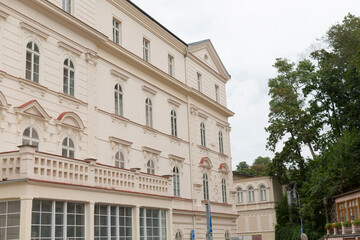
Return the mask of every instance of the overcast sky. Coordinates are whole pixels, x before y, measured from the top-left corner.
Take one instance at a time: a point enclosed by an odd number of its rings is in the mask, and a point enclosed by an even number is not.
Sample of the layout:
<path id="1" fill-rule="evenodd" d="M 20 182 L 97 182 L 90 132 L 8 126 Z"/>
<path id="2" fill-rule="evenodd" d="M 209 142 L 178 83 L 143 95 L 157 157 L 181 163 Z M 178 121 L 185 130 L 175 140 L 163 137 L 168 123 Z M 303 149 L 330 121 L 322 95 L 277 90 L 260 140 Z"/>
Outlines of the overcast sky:
<path id="1" fill-rule="evenodd" d="M 233 169 L 241 161 L 247 161 L 250 165 L 257 156 L 273 156 L 272 152 L 266 151 L 265 147 L 267 135 L 264 129 L 268 124 L 269 101 L 267 83 L 269 78 L 274 77 L 276 73 L 272 66 L 277 57 L 284 57 L 296 61 L 306 57 L 313 47 L 317 45 L 318 41 L 326 32 L 331 25 L 341 21 L 348 12 L 360 17 L 360 0 L 237 0 L 131 0 L 137 5 L 180 38 L 187 43 L 193 42 L 205 39 L 210 39 L 232 78 L 227 85 L 227 98 L 228 108 L 235 112 L 235 116 L 229 119 L 232 128 L 231 135 L 231 142 Z"/>

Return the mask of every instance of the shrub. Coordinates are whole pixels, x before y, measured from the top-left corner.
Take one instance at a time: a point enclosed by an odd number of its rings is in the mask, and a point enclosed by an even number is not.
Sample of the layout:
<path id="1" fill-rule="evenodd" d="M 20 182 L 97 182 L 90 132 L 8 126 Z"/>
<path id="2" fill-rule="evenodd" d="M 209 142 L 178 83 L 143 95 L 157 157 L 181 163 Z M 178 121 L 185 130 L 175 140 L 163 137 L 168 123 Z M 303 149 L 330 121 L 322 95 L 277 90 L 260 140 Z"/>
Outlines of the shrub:
<path id="1" fill-rule="evenodd" d="M 349 221 L 345 221 L 344 223 L 343 221 L 343 226 L 346 227 L 350 227 L 351 226 L 351 222 Z"/>
<path id="2" fill-rule="evenodd" d="M 325 226 L 325 230 L 331 230 L 332 228 L 332 224 L 331 223 L 327 223 Z"/>
<path id="3" fill-rule="evenodd" d="M 360 224 L 360 219 L 357 219 L 353 221 L 353 223 L 355 226 L 359 226 Z"/>
<path id="4" fill-rule="evenodd" d="M 341 228 L 342 224 L 341 226 L 341 223 L 334 223 L 333 228 L 337 228 L 337 229 Z"/>

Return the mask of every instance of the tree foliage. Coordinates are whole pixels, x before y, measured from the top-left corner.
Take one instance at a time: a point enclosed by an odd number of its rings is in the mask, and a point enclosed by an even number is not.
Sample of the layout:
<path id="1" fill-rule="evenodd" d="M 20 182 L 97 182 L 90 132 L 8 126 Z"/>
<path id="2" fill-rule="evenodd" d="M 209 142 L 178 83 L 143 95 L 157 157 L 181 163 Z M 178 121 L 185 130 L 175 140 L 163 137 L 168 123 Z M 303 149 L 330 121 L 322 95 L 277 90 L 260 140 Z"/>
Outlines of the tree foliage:
<path id="1" fill-rule="evenodd" d="M 243 174 L 247 175 L 256 176 L 267 176 L 268 174 L 268 166 L 270 165 L 271 161 L 272 160 L 268 157 L 262 157 L 260 156 L 256 158 L 251 166 L 250 166 L 244 161 L 240 162 L 236 167 L 237 168 L 236 171 Z"/>
<path id="2" fill-rule="evenodd" d="M 345 17 L 343 21 L 330 27 L 323 40 L 327 47 L 313 51 L 307 59 L 294 63 L 286 59 L 278 58 L 274 65 L 278 73 L 276 77 L 269 79 L 269 88 L 270 104 L 269 125 L 266 129 L 269 135 L 266 147 L 276 153 L 269 167 L 270 175 L 278 177 L 281 183 L 286 184 L 297 183 L 298 189 L 302 198 L 302 209 L 305 227 L 309 229 L 314 239 L 323 234 L 323 227 L 325 223 L 325 213 L 322 199 L 325 195 L 329 202 L 329 209 L 333 208 L 331 196 L 355 189 L 360 188 L 360 180 L 359 176 L 360 168 L 360 18 L 350 14 Z M 278 217 L 280 221 L 277 230 L 285 233 L 282 227 L 289 227 L 285 221 L 281 220 L 291 218 L 281 210 Z M 307 148 L 311 157 L 306 157 L 303 150 Z"/>

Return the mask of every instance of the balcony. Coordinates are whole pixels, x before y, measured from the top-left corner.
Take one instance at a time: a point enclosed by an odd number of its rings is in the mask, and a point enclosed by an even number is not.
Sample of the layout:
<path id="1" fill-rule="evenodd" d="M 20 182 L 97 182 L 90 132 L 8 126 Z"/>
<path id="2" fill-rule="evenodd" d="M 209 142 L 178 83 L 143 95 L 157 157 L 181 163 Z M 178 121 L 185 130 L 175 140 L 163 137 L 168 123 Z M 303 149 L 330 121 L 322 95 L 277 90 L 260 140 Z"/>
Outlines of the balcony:
<path id="1" fill-rule="evenodd" d="M 30 146 L 20 146 L 18 151 L 0 153 L 0 179 L 12 180 L 19 179 L 27 179 L 48 182 L 105 189 L 130 192 L 155 195 L 164 196 L 172 196 L 172 176 L 160 176 L 143 173 L 138 169 L 132 169 L 128 170 L 100 164 L 94 159 L 78 160 L 50 154 L 36 151 L 34 147 Z"/>
<path id="2" fill-rule="evenodd" d="M 327 232 L 325 238 L 326 239 L 330 240 L 334 239 L 344 239 L 341 237 L 351 237 L 360 236 L 360 225 L 354 225 L 352 221 L 351 224 L 351 226 L 345 227 L 342 222 L 340 227 L 335 227 L 335 223 L 333 223 L 331 228 L 326 230 Z"/>

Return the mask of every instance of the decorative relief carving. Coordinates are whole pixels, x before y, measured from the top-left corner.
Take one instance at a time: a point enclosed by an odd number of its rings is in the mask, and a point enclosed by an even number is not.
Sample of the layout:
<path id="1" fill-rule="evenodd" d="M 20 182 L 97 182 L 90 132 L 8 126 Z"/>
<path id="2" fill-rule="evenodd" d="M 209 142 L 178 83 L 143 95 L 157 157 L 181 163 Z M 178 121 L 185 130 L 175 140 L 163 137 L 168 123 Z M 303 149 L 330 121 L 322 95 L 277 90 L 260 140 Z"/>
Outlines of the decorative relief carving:
<path id="1" fill-rule="evenodd" d="M 84 103 L 80 100 L 73 97 L 69 95 L 58 92 L 60 93 L 57 94 L 59 99 L 59 103 L 63 103 L 64 102 L 70 105 L 72 105 L 76 107 L 78 110 L 81 103 L 82 104 Z"/>
<path id="2" fill-rule="evenodd" d="M 97 57 L 98 59 L 97 53 L 89 49 L 88 50 L 85 54 L 86 60 L 89 64 L 90 64 L 94 66 L 98 65 L 97 64 Z"/>
<path id="3" fill-rule="evenodd" d="M 171 143 L 174 143 L 180 145 L 180 139 L 176 137 L 170 135 L 169 138 Z"/>
<path id="4" fill-rule="evenodd" d="M 113 114 L 111 115 L 112 121 L 114 124 L 115 122 L 121 124 L 125 126 L 123 127 L 127 127 L 127 125 L 129 121 L 128 119 L 121 116 L 119 115 Z"/>
<path id="5" fill-rule="evenodd" d="M 120 146 L 124 149 L 126 150 L 127 154 L 129 154 L 131 146 L 133 143 L 129 141 L 128 141 L 118 138 L 111 136 L 110 135 L 109 139 L 111 143 L 111 146 L 113 151 Z"/>
<path id="6" fill-rule="evenodd" d="M 147 126 L 143 126 L 144 132 L 144 134 L 154 135 L 152 136 L 156 137 L 156 130 L 152 128 Z"/>
<path id="7" fill-rule="evenodd" d="M 144 146 L 142 147 L 144 158 L 146 161 L 144 162 L 147 162 L 148 159 L 153 159 L 157 162 L 156 166 L 158 166 L 159 159 L 161 151 L 148 147 Z"/>
<path id="8" fill-rule="evenodd" d="M 191 104 L 190 107 L 190 113 L 195 116 L 197 116 L 198 112 L 198 109 L 195 105 Z"/>
<path id="9" fill-rule="evenodd" d="M 45 95 L 45 94 L 48 90 L 48 88 L 41 85 L 32 81 L 19 78 L 19 86 L 21 90 L 27 89 L 32 92 L 36 93 L 36 92 L 40 94 L 43 98 Z"/>

